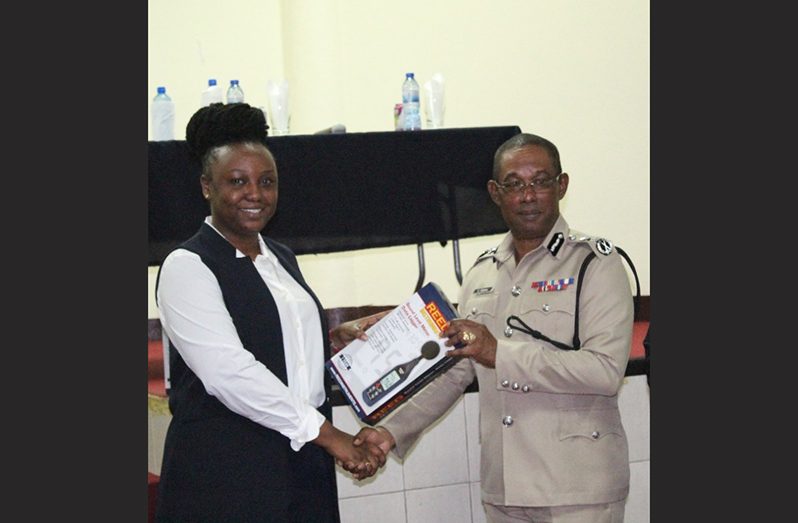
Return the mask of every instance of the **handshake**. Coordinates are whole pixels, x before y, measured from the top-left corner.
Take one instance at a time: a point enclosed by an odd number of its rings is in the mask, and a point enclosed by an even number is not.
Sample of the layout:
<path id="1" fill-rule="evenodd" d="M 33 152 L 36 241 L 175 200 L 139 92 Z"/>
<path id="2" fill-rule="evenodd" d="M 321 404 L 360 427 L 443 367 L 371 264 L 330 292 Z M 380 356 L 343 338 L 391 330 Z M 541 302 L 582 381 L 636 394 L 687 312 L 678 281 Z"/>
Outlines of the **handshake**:
<path id="1" fill-rule="evenodd" d="M 348 471 L 358 480 L 373 476 L 386 462 L 388 452 L 394 447 L 395 441 L 391 434 L 385 429 L 381 427 L 375 428 L 363 427 L 355 437 L 336 428 L 326 420 L 321 427 L 319 437 L 314 441 L 324 448 L 335 458 L 336 464 Z M 391 311 L 387 310 L 360 319 L 347 322 L 341 324 L 330 332 L 330 337 L 334 353 L 355 339 L 367 340 L 368 336 L 365 331 Z"/>
<path id="2" fill-rule="evenodd" d="M 334 430 L 338 432 L 335 444 L 327 449 L 334 457 L 338 465 L 351 474 L 355 479 L 360 480 L 373 476 L 386 462 L 388 452 L 395 446 L 395 440 L 388 430 L 381 427 L 363 427 L 354 437 L 333 427 Z"/>

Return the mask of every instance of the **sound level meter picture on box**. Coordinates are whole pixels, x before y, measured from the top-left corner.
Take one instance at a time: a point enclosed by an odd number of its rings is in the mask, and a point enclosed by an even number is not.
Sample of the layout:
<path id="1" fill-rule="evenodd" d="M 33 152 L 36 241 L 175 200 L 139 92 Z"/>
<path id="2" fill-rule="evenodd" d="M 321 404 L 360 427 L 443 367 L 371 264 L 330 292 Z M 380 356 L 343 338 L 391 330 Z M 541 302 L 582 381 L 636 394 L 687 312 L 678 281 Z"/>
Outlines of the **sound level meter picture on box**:
<path id="1" fill-rule="evenodd" d="M 450 320 L 457 318 L 456 310 L 436 283 L 428 283 L 367 330 L 368 340 L 356 339 L 329 359 L 325 364 L 360 420 L 372 425 L 392 411 L 439 374 L 454 364 L 454 359 L 446 356 L 445 338 L 439 336 Z"/>

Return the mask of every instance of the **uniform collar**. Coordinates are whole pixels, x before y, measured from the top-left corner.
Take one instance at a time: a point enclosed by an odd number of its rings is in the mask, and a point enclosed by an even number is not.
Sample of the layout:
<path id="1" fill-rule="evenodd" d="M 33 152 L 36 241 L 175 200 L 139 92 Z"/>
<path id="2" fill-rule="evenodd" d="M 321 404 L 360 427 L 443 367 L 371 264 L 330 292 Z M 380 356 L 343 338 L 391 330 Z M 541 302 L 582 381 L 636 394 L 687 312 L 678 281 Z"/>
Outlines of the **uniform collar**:
<path id="1" fill-rule="evenodd" d="M 549 254 L 557 258 L 569 234 L 570 230 L 569 226 L 561 213 L 554 225 L 546 237 L 541 244 L 527 255 L 543 249 L 547 250 Z M 514 250 L 512 233 L 508 232 L 502 240 L 497 249 L 494 257 L 500 264 L 505 262 L 514 255 Z"/>
<path id="2" fill-rule="evenodd" d="M 514 251 L 512 233 L 508 232 L 504 237 L 499 245 L 498 245 L 494 254 L 494 258 L 499 264 L 503 264 L 514 255 Z"/>

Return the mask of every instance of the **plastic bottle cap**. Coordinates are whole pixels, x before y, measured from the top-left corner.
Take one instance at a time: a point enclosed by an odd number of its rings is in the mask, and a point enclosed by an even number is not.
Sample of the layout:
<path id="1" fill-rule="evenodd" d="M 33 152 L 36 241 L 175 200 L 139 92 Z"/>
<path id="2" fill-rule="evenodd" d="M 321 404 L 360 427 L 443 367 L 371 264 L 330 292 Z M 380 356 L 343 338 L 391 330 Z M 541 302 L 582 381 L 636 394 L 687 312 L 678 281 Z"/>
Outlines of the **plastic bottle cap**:
<path id="1" fill-rule="evenodd" d="M 158 86 L 157 89 L 157 94 L 165 94 L 166 90 L 166 88 L 162 86 Z"/>
<path id="2" fill-rule="evenodd" d="M 237 80 L 231 80 L 231 85 L 236 85 L 240 82 Z"/>
<path id="3" fill-rule="evenodd" d="M 209 79 L 208 81 L 208 85 L 210 86 L 214 86 L 218 84 L 217 83 L 216 79 Z"/>
<path id="4" fill-rule="evenodd" d="M 412 72 L 408 72 L 407 74 L 406 72 L 406 77 L 409 78 L 414 78 L 414 73 Z"/>

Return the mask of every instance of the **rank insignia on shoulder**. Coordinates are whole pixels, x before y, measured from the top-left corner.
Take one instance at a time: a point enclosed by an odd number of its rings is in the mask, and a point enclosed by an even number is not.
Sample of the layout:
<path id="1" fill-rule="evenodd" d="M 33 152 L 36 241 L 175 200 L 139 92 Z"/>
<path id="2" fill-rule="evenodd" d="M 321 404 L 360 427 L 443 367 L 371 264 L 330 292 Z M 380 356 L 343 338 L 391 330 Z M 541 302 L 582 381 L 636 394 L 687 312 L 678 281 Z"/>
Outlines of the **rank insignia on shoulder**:
<path id="1" fill-rule="evenodd" d="M 612 252 L 613 246 L 610 241 L 603 238 L 596 239 L 596 248 L 601 254 L 608 255 Z"/>
<path id="2" fill-rule="evenodd" d="M 551 253 L 552 255 L 556 256 L 558 252 L 562 246 L 564 242 L 564 235 L 562 232 L 558 232 L 558 233 L 554 235 L 548 244 L 547 248 Z"/>
<path id="3" fill-rule="evenodd" d="M 475 289 L 472 293 L 472 294 L 477 295 L 483 295 L 491 293 L 493 289 L 493 287 L 483 287 Z"/>

